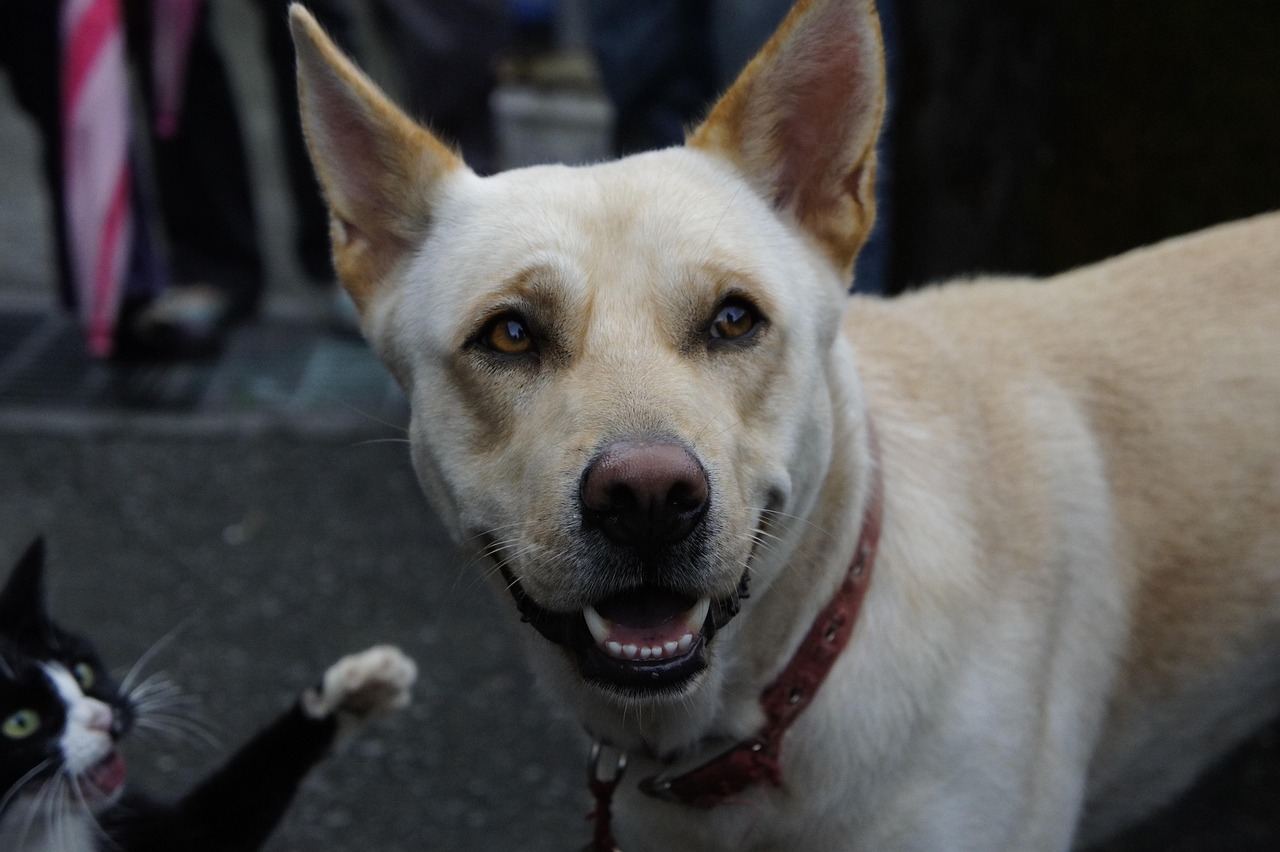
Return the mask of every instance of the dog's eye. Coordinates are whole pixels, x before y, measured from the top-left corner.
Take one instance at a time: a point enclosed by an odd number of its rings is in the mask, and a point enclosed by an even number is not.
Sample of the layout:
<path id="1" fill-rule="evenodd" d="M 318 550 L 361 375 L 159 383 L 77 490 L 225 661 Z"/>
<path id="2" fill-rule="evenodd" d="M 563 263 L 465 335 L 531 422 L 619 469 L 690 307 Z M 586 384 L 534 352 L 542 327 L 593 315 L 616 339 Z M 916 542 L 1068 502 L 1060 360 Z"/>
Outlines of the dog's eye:
<path id="1" fill-rule="evenodd" d="M 514 313 L 505 313 L 491 320 L 484 328 L 479 337 L 480 342 L 493 351 L 507 355 L 517 355 L 528 354 L 534 351 L 534 338 L 529 328 L 523 319 Z"/>
<path id="2" fill-rule="evenodd" d="M 731 297 L 721 305 L 710 327 L 710 337 L 717 340 L 739 340 L 748 336 L 756 329 L 761 317 L 750 303 L 741 298 Z"/>

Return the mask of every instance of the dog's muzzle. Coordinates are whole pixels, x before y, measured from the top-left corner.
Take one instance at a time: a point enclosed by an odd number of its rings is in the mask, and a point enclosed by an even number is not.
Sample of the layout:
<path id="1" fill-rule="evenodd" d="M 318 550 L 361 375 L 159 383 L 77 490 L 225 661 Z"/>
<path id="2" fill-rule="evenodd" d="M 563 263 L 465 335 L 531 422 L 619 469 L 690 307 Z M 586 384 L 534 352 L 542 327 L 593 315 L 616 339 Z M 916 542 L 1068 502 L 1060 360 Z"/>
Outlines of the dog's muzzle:
<path id="1" fill-rule="evenodd" d="M 579 498 L 583 537 L 612 569 L 605 573 L 616 587 L 575 613 L 551 612 L 532 600 L 506 565 L 501 568 L 523 618 L 548 639 L 572 651 L 585 680 L 630 691 L 678 691 L 707 667 L 706 649 L 716 632 L 736 615 L 748 588 L 745 570 L 733 594 L 718 597 L 691 589 L 688 566 L 702 557 L 705 535 L 703 527 L 710 506 L 711 488 L 706 473 L 694 455 L 680 443 L 665 440 L 620 441 L 607 447 L 588 464 L 580 481 Z"/>

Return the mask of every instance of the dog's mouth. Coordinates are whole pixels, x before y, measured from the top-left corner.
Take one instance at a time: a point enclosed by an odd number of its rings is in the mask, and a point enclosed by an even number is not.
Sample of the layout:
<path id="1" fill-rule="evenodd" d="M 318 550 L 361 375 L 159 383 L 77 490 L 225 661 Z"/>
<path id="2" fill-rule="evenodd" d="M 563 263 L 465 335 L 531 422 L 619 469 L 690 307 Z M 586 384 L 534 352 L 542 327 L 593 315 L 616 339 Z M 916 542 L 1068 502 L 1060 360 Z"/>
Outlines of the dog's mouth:
<path id="1" fill-rule="evenodd" d="M 708 597 L 695 598 L 657 587 L 643 587 L 613 595 L 581 611 L 591 643 L 579 641 L 569 647 L 577 653 L 583 676 L 590 680 L 628 689 L 679 688 L 692 679 L 707 666 L 705 647 L 718 626 L 710 616 L 712 600 Z"/>
<path id="2" fill-rule="evenodd" d="M 531 599 L 504 565 L 503 573 L 524 621 L 539 631 L 544 637 L 568 650 L 574 656 L 584 680 L 616 690 L 637 693 L 680 692 L 707 668 L 707 647 L 718 631 L 738 613 L 741 599 L 748 595 L 748 575 L 744 572 L 735 593 L 723 598 L 700 597 L 650 584 L 615 593 L 573 612 L 556 612 L 543 608 Z"/>
<path id="3" fill-rule="evenodd" d="M 631 662 L 664 661 L 687 655 L 691 651 L 696 637 L 701 638 L 702 629 L 710 610 L 710 597 L 704 597 L 694 600 L 687 596 L 659 589 L 646 588 L 611 596 L 597 605 L 588 605 L 583 610 L 583 617 L 597 648 L 613 659 Z"/>

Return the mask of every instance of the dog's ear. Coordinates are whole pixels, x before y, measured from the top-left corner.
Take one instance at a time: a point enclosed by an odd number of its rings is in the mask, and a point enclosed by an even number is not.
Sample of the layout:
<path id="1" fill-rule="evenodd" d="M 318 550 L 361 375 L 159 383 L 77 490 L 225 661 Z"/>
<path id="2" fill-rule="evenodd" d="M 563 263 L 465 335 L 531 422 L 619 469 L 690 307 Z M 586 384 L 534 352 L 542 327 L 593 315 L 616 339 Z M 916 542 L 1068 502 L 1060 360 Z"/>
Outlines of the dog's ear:
<path id="1" fill-rule="evenodd" d="M 430 223 L 433 199 L 441 181 L 451 171 L 467 168 L 459 157 L 432 134 L 408 117 L 336 47 L 307 10 L 295 2 L 288 11 L 296 54 L 301 119 L 310 154 L 331 214 L 331 236 L 336 272 L 362 313 L 396 264 L 423 238 Z"/>
<path id="2" fill-rule="evenodd" d="M 735 164 L 762 196 L 780 209 L 789 211 L 847 277 L 874 221 L 875 148 L 885 104 L 884 56 L 878 17 L 870 0 L 800 0 L 779 28 L 689 138 L 688 145 L 723 156 Z"/>

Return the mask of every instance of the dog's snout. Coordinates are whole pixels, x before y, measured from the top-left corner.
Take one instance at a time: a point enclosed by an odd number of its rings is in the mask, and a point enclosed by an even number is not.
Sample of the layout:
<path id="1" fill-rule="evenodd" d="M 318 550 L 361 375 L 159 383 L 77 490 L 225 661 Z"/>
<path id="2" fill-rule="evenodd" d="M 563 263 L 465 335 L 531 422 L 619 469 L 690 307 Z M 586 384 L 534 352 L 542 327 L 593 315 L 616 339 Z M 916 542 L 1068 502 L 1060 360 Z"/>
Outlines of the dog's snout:
<path id="1" fill-rule="evenodd" d="M 704 516 L 708 505 L 709 485 L 705 472 L 695 457 L 684 446 L 671 442 L 620 442 L 609 447 L 589 464 L 581 481 L 580 498 L 585 522 L 598 528 L 615 543 L 638 548 L 649 548 L 672 544 L 688 536 Z"/>

